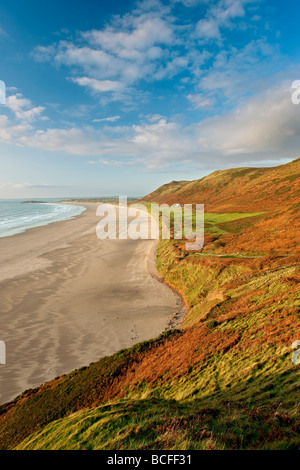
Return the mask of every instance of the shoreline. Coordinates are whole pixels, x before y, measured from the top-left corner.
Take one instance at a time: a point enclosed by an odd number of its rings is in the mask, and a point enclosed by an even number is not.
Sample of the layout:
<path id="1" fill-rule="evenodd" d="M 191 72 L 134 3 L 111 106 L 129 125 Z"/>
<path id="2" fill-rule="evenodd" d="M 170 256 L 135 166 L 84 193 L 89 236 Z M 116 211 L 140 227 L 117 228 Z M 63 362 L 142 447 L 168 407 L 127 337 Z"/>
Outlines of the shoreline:
<path id="1" fill-rule="evenodd" d="M 180 329 L 185 318 L 188 312 L 188 306 L 185 299 L 183 294 L 173 285 L 168 282 L 157 270 L 156 265 L 156 252 L 158 245 L 158 241 L 154 240 L 152 246 L 149 251 L 146 261 L 147 269 L 151 276 L 157 280 L 165 285 L 174 292 L 174 294 L 178 296 L 179 301 L 177 303 L 178 307 L 178 311 L 173 314 L 170 318 L 168 323 L 164 331 L 167 331 L 173 329 Z"/>
<path id="2" fill-rule="evenodd" d="M 21 231 L 8 235 L 0 236 L 0 241 L 9 237 L 13 237 L 17 235 L 23 234 L 30 230 L 36 229 L 37 228 L 46 227 L 49 225 L 60 222 L 64 222 L 75 219 L 79 217 L 86 211 L 86 207 L 83 205 L 75 204 L 77 207 L 81 207 L 85 209 L 79 214 L 76 214 L 69 217 L 65 219 L 59 220 L 54 220 L 30 227 L 22 229 L 20 226 Z M 67 201 L 66 203 L 62 202 L 58 201 L 59 202 L 39 202 L 39 204 L 49 204 L 58 205 L 62 204 L 64 205 L 68 205 Z"/>
<path id="3" fill-rule="evenodd" d="M 172 318 L 182 312 L 182 302 L 179 294 L 171 290 L 156 271 L 154 256 L 157 242 L 152 240 L 98 240 L 95 230 L 99 220 L 96 216 L 95 203 L 82 205 L 88 209 L 75 218 L 29 229 L 21 233 L 1 239 L 2 248 L 0 256 L 0 286 L 2 294 L 0 300 L 0 312 L 2 323 L 1 338 L 7 345 L 7 364 L 0 366 L 0 403 L 5 403 L 25 391 L 92 362 L 137 343 L 157 336 L 167 329 L 175 328 Z"/>

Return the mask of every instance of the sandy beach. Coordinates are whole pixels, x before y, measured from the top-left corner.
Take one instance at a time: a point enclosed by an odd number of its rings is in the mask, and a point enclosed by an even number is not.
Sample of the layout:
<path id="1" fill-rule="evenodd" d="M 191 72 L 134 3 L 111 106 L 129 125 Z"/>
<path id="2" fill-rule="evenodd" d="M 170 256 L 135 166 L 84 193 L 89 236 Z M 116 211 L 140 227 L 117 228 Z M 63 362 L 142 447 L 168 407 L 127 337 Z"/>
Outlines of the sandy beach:
<path id="1" fill-rule="evenodd" d="M 0 404 L 9 401 L 25 390 L 95 361 L 133 344 L 159 335 L 168 325 L 170 318 L 184 309 L 179 296 L 159 280 L 154 269 L 154 240 L 98 240 L 96 233 L 97 217 L 95 204 L 85 204 L 86 212 L 74 219 L 28 230 L 27 232 L 0 240 L 0 316 L 1 320 L 0 339 L 6 343 L 7 353 L 7 365 L 0 365 Z"/>

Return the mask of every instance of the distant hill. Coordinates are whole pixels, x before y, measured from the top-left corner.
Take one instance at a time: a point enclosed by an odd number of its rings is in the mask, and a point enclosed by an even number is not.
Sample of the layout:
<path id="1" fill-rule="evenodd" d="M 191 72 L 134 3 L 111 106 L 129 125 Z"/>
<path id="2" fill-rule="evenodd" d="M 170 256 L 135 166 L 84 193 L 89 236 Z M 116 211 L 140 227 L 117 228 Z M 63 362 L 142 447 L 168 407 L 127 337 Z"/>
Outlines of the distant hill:
<path id="1" fill-rule="evenodd" d="M 62 200 L 59 202 L 64 203 L 85 203 L 112 204 L 118 204 L 119 202 L 119 196 L 114 196 L 112 197 L 92 198 L 75 198 Z M 134 197 L 128 197 L 126 202 L 131 203 L 136 202 L 138 198 Z"/>
<path id="2" fill-rule="evenodd" d="M 27 204 L 44 204 L 45 202 L 46 201 L 32 200 L 28 200 L 26 201 L 22 201 L 22 203 Z"/>
<path id="3" fill-rule="evenodd" d="M 266 168 L 240 168 L 216 171 L 205 177 L 192 181 L 173 181 L 160 187 L 156 190 L 142 199 L 142 201 L 172 204 L 177 203 L 201 203 L 206 205 L 206 210 L 210 212 L 232 212 L 236 211 L 245 212 L 267 210 L 274 210 L 276 206 L 289 206 L 299 198 L 300 192 L 300 158 L 285 165 Z"/>

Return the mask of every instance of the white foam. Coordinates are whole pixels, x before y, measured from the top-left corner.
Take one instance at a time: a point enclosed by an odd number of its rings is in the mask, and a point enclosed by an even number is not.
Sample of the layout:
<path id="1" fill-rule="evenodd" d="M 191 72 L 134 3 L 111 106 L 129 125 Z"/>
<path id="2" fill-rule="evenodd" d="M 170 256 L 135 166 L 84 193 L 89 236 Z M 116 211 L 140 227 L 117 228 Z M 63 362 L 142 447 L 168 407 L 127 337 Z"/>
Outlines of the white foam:
<path id="1" fill-rule="evenodd" d="M 68 220 L 80 215 L 80 214 L 86 210 L 84 207 L 71 204 L 45 203 L 22 204 L 21 202 L 13 202 L 7 201 L 7 203 L 1 201 L 0 208 L 0 238 L 13 235 L 24 232 L 28 229 L 49 224 L 58 221 Z"/>

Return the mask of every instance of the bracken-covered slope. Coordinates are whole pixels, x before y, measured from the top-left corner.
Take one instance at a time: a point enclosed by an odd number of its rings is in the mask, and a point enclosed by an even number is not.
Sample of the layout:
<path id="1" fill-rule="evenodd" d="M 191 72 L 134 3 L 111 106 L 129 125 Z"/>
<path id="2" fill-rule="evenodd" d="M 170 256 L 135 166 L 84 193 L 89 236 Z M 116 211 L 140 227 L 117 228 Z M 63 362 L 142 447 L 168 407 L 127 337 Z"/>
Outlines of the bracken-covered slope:
<path id="1" fill-rule="evenodd" d="M 184 240 L 160 240 L 157 252 L 157 267 L 166 282 L 181 293 L 189 309 L 181 329 L 164 333 L 160 338 L 137 345 L 32 390 L 28 390 L 12 402 L 0 407 L 0 449 L 295 449 L 300 447 L 300 417 L 299 400 L 300 366 L 292 362 L 292 343 L 300 339 L 300 311 L 299 214 L 300 204 L 296 178 L 299 165 L 298 161 L 273 169 L 247 170 L 233 170 L 215 173 L 205 179 L 210 191 L 210 200 L 215 212 L 205 213 L 205 247 L 199 252 L 186 252 Z M 218 181 L 223 182 L 226 202 L 219 193 Z M 246 180 L 255 204 L 247 201 Z M 199 197 L 205 193 L 203 187 L 197 196 L 194 190 L 195 202 L 204 202 Z M 176 191 L 182 192 L 186 183 L 178 183 Z M 157 193 L 146 200 L 158 201 Z M 250 171 L 260 175 L 250 178 Z"/>
<path id="2" fill-rule="evenodd" d="M 176 203 L 201 203 L 206 205 L 206 210 L 210 212 L 214 211 L 221 212 L 254 212 L 258 210 L 271 210 L 281 205 L 287 206 L 300 196 L 299 175 L 300 177 L 300 158 L 288 164 L 269 168 L 242 168 L 217 171 L 201 179 L 189 182 L 172 182 L 161 187 L 141 200 L 143 201 L 173 204 Z"/>

